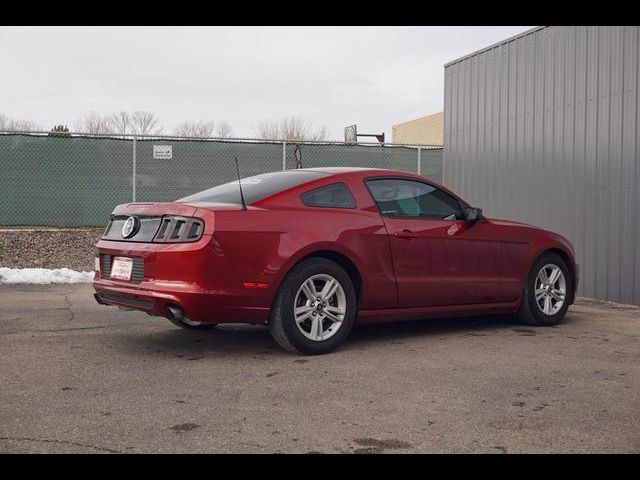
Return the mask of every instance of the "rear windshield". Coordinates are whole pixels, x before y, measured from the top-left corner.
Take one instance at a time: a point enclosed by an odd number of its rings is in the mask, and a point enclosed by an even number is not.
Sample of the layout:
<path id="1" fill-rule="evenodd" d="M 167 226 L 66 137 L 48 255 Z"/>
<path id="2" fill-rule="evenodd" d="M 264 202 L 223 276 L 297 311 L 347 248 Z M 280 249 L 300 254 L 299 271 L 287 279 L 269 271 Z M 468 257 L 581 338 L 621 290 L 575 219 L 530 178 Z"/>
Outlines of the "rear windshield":
<path id="1" fill-rule="evenodd" d="M 326 173 L 315 171 L 309 171 L 291 170 L 289 171 L 273 172 L 245 178 L 241 180 L 244 198 L 246 203 L 249 204 L 290 188 L 297 186 L 310 181 L 318 179 L 327 175 Z M 238 182 L 237 180 L 176 200 L 177 202 L 190 203 L 213 202 L 240 204 L 241 200 Z"/>

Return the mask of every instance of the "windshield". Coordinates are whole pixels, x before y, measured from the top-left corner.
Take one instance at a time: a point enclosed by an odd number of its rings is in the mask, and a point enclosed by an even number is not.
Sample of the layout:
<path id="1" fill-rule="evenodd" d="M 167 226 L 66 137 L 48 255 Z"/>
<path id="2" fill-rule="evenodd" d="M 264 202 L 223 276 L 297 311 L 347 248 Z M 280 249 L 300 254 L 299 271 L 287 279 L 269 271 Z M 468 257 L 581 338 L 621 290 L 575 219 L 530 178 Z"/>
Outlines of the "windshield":
<path id="1" fill-rule="evenodd" d="M 326 173 L 315 171 L 288 170 L 279 172 L 268 173 L 245 178 L 241 180 L 243 194 L 246 203 L 249 204 L 301 184 L 326 176 Z M 214 202 L 240 204 L 241 199 L 237 180 L 214 187 L 177 200 L 175 202 L 188 203 L 203 203 Z"/>

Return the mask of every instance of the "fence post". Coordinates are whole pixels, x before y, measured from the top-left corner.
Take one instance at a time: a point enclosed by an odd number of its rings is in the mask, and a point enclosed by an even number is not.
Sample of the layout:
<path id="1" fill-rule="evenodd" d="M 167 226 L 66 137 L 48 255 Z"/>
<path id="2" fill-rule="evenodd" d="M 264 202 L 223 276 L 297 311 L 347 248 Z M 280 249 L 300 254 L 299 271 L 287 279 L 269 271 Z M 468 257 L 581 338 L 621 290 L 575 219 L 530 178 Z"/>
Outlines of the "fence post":
<path id="1" fill-rule="evenodd" d="M 136 141 L 137 141 L 136 136 L 133 136 L 133 146 L 132 165 L 133 169 L 132 170 L 132 201 L 136 203 L 136 187 L 137 165 L 136 146 L 137 148 Z"/>
<path id="2" fill-rule="evenodd" d="M 283 141 L 282 160 L 282 170 L 286 170 L 286 141 Z"/>
<path id="3" fill-rule="evenodd" d="M 417 167 L 417 171 L 418 175 L 421 175 L 421 147 L 418 147 L 418 152 Z"/>

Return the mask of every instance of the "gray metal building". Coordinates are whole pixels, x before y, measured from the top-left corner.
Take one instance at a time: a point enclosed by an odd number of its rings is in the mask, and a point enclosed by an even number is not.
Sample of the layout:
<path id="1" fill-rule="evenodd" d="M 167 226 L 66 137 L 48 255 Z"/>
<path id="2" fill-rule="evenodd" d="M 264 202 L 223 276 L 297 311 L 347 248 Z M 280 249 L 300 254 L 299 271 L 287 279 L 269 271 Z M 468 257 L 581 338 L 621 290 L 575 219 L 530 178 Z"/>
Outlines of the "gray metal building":
<path id="1" fill-rule="evenodd" d="M 553 27 L 536 28 L 445 65 L 444 182 L 476 206 L 484 208 L 488 216 L 524 221 L 559 232 L 573 242 L 581 272 L 580 295 L 599 299 L 640 304 L 640 202 L 639 33 L 640 27 Z"/>

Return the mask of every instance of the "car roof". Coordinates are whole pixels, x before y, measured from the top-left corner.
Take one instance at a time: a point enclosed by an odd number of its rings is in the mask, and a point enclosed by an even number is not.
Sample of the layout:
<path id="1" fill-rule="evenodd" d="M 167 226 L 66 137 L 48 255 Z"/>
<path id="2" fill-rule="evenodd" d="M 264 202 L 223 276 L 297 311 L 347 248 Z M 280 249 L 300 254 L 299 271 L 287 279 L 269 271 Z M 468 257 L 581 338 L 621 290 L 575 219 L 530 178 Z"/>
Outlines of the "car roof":
<path id="1" fill-rule="evenodd" d="M 436 181 L 431 178 L 422 176 L 417 173 L 405 171 L 379 168 L 363 167 L 311 167 L 309 168 L 295 169 L 285 170 L 290 173 L 297 172 L 315 172 L 325 174 L 320 178 L 312 179 L 286 189 L 276 192 L 272 195 L 267 196 L 255 202 L 256 204 L 267 203 L 284 195 L 311 187 L 318 187 L 350 177 L 351 180 L 354 177 L 364 179 L 370 177 L 398 177 L 425 181 L 451 195 L 466 205 L 467 203 L 459 196 Z"/>
<path id="2" fill-rule="evenodd" d="M 329 173 L 342 173 L 359 171 L 374 170 L 382 170 L 377 168 L 355 167 L 312 167 L 308 168 L 297 169 L 302 170 L 317 171 Z"/>
<path id="3" fill-rule="evenodd" d="M 297 169 L 297 171 L 315 171 L 325 173 L 329 175 L 336 175 L 352 173 L 363 173 L 370 172 L 378 174 L 391 174 L 414 175 L 413 173 L 404 171 L 399 171 L 388 169 L 365 167 L 313 167 L 309 168 Z"/>

